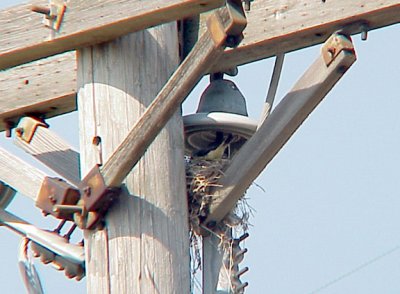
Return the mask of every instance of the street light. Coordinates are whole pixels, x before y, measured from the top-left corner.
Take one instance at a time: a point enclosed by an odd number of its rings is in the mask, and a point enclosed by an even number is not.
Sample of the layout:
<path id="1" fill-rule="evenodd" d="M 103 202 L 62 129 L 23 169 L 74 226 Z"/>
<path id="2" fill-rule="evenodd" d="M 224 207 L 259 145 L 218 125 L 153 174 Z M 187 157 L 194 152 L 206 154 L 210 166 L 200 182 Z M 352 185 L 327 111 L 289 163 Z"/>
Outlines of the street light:
<path id="1" fill-rule="evenodd" d="M 230 134 L 234 137 L 230 144 L 229 152 L 231 156 L 235 154 L 248 139 L 253 135 L 257 128 L 257 122 L 249 118 L 248 116 L 245 98 L 236 85 L 232 81 L 224 79 L 222 73 L 210 74 L 210 83 L 201 96 L 198 108 L 195 114 L 187 115 L 183 117 L 185 132 L 185 147 L 187 155 L 192 155 L 200 151 L 209 148 L 222 133 L 224 138 L 228 137 Z"/>

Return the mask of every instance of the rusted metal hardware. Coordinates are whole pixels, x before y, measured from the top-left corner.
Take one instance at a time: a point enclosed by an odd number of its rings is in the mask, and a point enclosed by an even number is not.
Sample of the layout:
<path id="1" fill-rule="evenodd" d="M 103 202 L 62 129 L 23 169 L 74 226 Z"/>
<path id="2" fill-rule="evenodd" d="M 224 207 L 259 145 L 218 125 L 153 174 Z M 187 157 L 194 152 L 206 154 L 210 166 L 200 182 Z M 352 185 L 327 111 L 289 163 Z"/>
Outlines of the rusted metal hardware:
<path id="1" fill-rule="evenodd" d="M 351 37 L 342 33 L 334 33 L 328 39 L 323 46 L 321 50 L 322 50 L 322 55 L 327 66 L 329 66 L 340 53 L 340 52 L 345 51 L 351 52 L 354 54 L 355 52 Z"/>
<path id="2" fill-rule="evenodd" d="M 44 15 L 44 23 L 47 27 L 51 28 L 56 31 L 60 31 L 59 30 L 61 26 L 66 9 L 66 5 L 63 0 L 50 0 L 49 7 L 46 7 L 34 5 L 30 8 L 34 12 L 39 13 Z"/>
<path id="3" fill-rule="evenodd" d="M 12 130 L 15 126 L 15 123 L 11 121 L 7 120 L 4 121 L 5 129 L 5 136 L 6 138 L 10 138 L 12 135 Z"/>
<path id="4" fill-rule="evenodd" d="M 241 0 L 228 0 L 226 4 L 226 8 L 222 9 L 211 15 L 207 20 L 207 27 L 210 32 L 213 39 L 216 44 L 225 43 L 225 46 L 234 48 L 238 46 L 240 42 L 243 38 L 243 31 L 247 25 L 247 20 L 243 8 Z"/>
<path id="5" fill-rule="evenodd" d="M 42 209 L 43 213 L 52 215 L 57 218 L 74 221 L 79 228 L 84 229 L 94 229 L 98 223 L 102 218 L 119 192 L 119 188 L 110 188 L 106 186 L 102 175 L 99 170 L 99 166 L 96 165 L 80 183 L 79 189 L 58 178 L 45 178 L 36 201 L 36 206 Z"/>
<path id="6" fill-rule="evenodd" d="M 68 210 L 62 209 L 63 206 L 76 206 L 80 198 L 80 191 L 66 182 L 61 179 L 57 178 L 46 177 L 43 182 L 36 201 L 36 206 L 41 209 L 45 214 L 51 214 L 57 218 L 69 220 L 73 220 L 73 213 Z"/>
<path id="7" fill-rule="evenodd" d="M 85 208 L 86 212 L 82 214 L 78 212 L 74 214 L 75 223 L 81 228 L 93 229 L 101 218 L 107 211 L 116 197 L 117 197 L 121 189 L 107 187 L 98 165 L 97 164 L 86 176 L 82 181 L 80 185 L 80 188 L 82 192 L 81 202 Z"/>
<path id="8" fill-rule="evenodd" d="M 16 129 L 15 130 L 17 136 L 27 143 L 30 143 L 38 127 L 43 127 L 48 128 L 48 124 L 47 124 L 42 120 L 37 118 L 29 117 L 25 117 L 20 120 L 20 121 Z"/>

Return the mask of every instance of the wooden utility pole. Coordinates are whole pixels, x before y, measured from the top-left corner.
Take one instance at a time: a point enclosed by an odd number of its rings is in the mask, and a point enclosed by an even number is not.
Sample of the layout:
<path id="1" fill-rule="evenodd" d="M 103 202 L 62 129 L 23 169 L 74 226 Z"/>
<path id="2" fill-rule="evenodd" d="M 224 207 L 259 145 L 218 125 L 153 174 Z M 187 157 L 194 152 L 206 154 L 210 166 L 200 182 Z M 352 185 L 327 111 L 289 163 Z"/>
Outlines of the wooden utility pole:
<path id="1" fill-rule="evenodd" d="M 105 228 L 92 231 L 85 231 L 86 264 L 88 293 L 190 293 L 188 223 L 183 150 L 183 131 L 180 113 L 176 113 L 156 139 L 127 178 L 121 194 L 117 201 L 107 214 Z M 78 52 L 78 102 L 80 125 L 81 159 L 82 174 L 86 174 L 96 163 L 104 162 L 111 155 L 140 117 L 178 65 L 178 36 L 176 23 L 171 23 L 122 37 L 111 42 L 83 49 Z"/>

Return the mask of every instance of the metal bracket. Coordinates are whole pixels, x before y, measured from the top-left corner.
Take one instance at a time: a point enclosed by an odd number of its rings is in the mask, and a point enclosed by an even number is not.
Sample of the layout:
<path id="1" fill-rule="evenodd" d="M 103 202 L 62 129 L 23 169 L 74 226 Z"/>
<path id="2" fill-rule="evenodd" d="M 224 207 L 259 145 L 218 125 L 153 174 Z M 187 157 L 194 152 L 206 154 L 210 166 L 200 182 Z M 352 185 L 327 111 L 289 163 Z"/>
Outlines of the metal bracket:
<path id="1" fill-rule="evenodd" d="M 66 9 L 66 5 L 63 0 L 50 0 L 49 3 L 49 7 L 37 6 L 35 5 L 31 7 L 32 11 L 37 13 L 44 14 L 44 23 L 47 27 L 51 28 L 56 31 L 59 31 L 62 22 Z"/>
<path id="2" fill-rule="evenodd" d="M 86 176 L 81 182 L 80 186 L 81 192 L 82 190 L 81 202 L 85 209 L 82 213 L 76 212 L 74 215 L 74 221 L 80 228 L 93 229 L 101 218 L 106 212 L 120 192 L 120 188 L 111 188 L 106 186 L 103 175 L 101 173 L 98 165 L 96 165 Z"/>
<path id="3" fill-rule="evenodd" d="M 229 0 L 226 4 L 226 9 L 218 11 L 218 12 L 211 15 L 207 20 L 207 27 L 210 33 L 212 38 L 217 45 L 225 43 L 225 46 L 234 48 L 238 46 L 238 45 L 244 37 L 243 35 L 243 31 L 247 25 L 247 20 L 243 8 L 241 0 Z"/>
<path id="4" fill-rule="evenodd" d="M 348 51 L 354 53 L 355 53 L 354 47 L 350 36 L 346 35 L 342 33 L 333 33 L 324 44 L 321 50 L 322 50 L 322 55 L 325 62 L 328 67 L 340 53 L 342 51 Z"/>
<path id="5" fill-rule="evenodd" d="M 14 130 L 16 131 L 16 135 L 21 138 L 24 142 L 30 143 L 36 131 L 36 130 L 39 126 L 43 127 L 48 128 L 48 124 L 47 124 L 42 120 L 30 117 L 25 117 L 23 118 L 22 118 L 18 125 L 18 127 Z"/>
<path id="6" fill-rule="evenodd" d="M 119 188 L 110 188 L 106 186 L 102 175 L 99 170 L 99 166 L 96 165 L 81 182 L 79 189 L 58 178 L 54 178 L 46 177 L 42 185 L 36 201 L 36 206 L 41 209 L 46 214 L 50 214 L 57 218 L 74 221 L 80 229 L 94 229 L 104 215 L 119 192 Z"/>
<path id="7" fill-rule="evenodd" d="M 40 208 L 46 214 L 51 214 L 57 218 L 69 220 L 73 220 L 73 216 L 70 210 L 62 209 L 63 206 L 76 206 L 80 198 L 80 191 L 63 180 L 58 178 L 54 178 L 46 177 L 42 184 L 41 188 L 37 197 L 36 206 Z"/>

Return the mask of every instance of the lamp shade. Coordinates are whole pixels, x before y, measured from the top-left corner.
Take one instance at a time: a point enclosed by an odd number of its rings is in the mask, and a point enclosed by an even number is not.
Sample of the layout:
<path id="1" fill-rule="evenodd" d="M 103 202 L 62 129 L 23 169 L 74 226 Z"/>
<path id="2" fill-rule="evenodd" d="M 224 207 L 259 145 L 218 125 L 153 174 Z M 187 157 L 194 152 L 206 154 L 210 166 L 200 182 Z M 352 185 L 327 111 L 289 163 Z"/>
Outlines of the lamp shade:
<path id="1" fill-rule="evenodd" d="M 230 134 L 234 136 L 230 146 L 230 154 L 234 155 L 241 147 L 253 134 L 257 128 L 257 123 L 248 117 L 245 98 L 233 82 L 225 79 L 212 80 L 210 84 L 204 92 L 201 97 L 198 108 L 196 113 L 184 116 L 183 118 L 185 133 L 185 149 L 187 155 L 191 155 L 206 149 L 215 142 L 218 133 L 222 132 L 225 138 Z"/>

